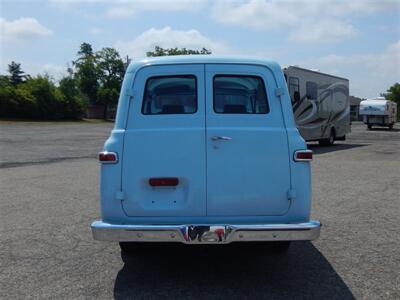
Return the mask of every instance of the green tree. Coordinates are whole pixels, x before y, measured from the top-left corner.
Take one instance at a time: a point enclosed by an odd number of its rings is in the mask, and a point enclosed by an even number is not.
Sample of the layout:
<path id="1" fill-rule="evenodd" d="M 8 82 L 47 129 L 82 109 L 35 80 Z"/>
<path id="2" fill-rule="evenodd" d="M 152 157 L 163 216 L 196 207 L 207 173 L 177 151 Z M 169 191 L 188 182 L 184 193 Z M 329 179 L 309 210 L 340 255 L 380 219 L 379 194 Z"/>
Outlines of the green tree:
<path id="1" fill-rule="evenodd" d="M 200 50 L 195 50 L 184 48 L 164 48 L 157 46 L 156 45 L 154 51 L 150 51 L 146 53 L 147 58 L 148 57 L 166 56 L 177 55 L 208 55 L 212 53 L 210 49 L 203 48 Z"/>
<path id="2" fill-rule="evenodd" d="M 56 119 L 65 118 L 64 101 L 62 95 L 52 81 L 46 76 L 38 76 L 34 78 L 29 78 L 25 81 L 17 85 L 2 85 L 0 89 L 0 115 L 4 117 L 44 119 Z"/>
<path id="3" fill-rule="evenodd" d="M 31 118 L 37 109 L 36 100 L 31 94 L 25 87 L 25 82 L 17 85 L 12 85 L 9 76 L 0 76 L 0 117 L 23 118 Z"/>
<path id="4" fill-rule="evenodd" d="M 96 54 L 97 67 L 99 76 L 99 80 L 100 86 L 98 90 L 97 95 L 99 102 L 104 105 L 103 117 L 106 118 L 108 109 L 111 105 L 115 105 L 118 101 L 118 99 L 125 71 L 125 67 L 124 63 L 119 54 L 115 49 L 111 48 L 104 48 L 99 51 Z"/>
<path id="5" fill-rule="evenodd" d="M 77 84 L 72 77 L 63 78 L 58 88 L 48 76 L 39 76 L 27 79 L 23 82 L 15 86 L 4 76 L 0 76 L 0 117 L 39 119 L 77 119 L 82 117 L 85 103 L 84 98 L 78 88 Z"/>
<path id="6" fill-rule="evenodd" d="M 0 116 L 3 117 L 8 117 L 11 112 L 15 112 L 16 110 L 16 104 L 14 100 L 13 93 L 14 88 L 12 86 L 8 76 L 2 75 L 0 75 Z"/>
<path id="7" fill-rule="evenodd" d="M 9 103 L 11 106 L 9 111 L 7 117 L 28 118 L 38 118 L 37 113 L 38 109 L 38 105 L 37 100 L 32 94 L 29 88 L 30 87 L 26 87 L 26 83 L 23 83 L 12 89 L 11 96 Z M 27 80 L 28 82 L 31 78 Z"/>
<path id="8" fill-rule="evenodd" d="M 36 77 L 28 80 L 20 87 L 24 90 L 31 95 L 32 95 L 35 100 L 36 104 L 36 109 L 33 113 L 32 117 L 38 119 L 61 119 L 65 118 L 65 108 L 64 99 L 61 92 L 57 88 L 48 76 L 42 76 L 40 75 Z"/>
<path id="9" fill-rule="evenodd" d="M 87 99 L 81 92 L 79 88 L 77 80 L 73 77 L 70 72 L 70 75 L 65 77 L 60 80 L 58 89 L 63 96 L 64 103 L 65 107 L 64 106 L 65 113 L 64 117 L 68 119 L 80 119 L 83 115 L 85 109 L 87 105 Z"/>
<path id="10" fill-rule="evenodd" d="M 2 75 L 0 75 L 0 88 L 2 88 L 10 85 L 11 83 L 8 76 Z"/>
<path id="11" fill-rule="evenodd" d="M 384 97 L 389 100 L 393 101 L 397 103 L 397 120 L 400 120 L 400 83 L 396 83 L 390 87 L 387 91 L 387 92 L 383 94 Z"/>
<path id="12" fill-rule="evenodd" d="M 76 72 L 75 74 L 80 90 L 88 97 L 90 104 L 96 104 L 98 99 L 97 98 L 97 94 L 99 86 L 99 74 L 97 66 L 97 60 L 96 56 L 93 51 L 92 46 L 88 43 L 81 43 L 80 49 L 77 53 L 78 58 L 72 63 L 76 67 Z"/>
<path id="13" fill-rule="evenodd" d="M 15 86 L 16 85 L 22 83 L 26 77 L 21 69 L 21 64 L 20 64 L 13 61 L 8 66 L 8 71 L 10 74 L 10 76 L 9 76 L 11 84 Z"/>

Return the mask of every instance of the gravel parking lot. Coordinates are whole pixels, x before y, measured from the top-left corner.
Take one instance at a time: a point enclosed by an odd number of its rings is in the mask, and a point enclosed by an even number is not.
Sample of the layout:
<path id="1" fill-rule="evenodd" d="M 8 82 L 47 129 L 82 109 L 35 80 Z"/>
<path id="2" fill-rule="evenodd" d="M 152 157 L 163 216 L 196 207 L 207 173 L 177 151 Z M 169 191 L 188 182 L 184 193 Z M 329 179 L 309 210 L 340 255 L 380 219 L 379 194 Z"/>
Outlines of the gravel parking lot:
<path id="1" fill-rule="evenodd" d="M 391 131 L 380 129 L 368 131 L 362 123 L 354 123 L 347 140 L 332 147 L 321 147 L 311 144 L 310 148 L 316 153 L 313 163 L 313 217 L 321 220 L 323 224 L 321 236 L 316 242 L 294 242 L 286 256 L 269 255 L 250 245 L 200 249 L 176 247 L 159 249 L 129 257 L 121 257 L 118 244 L 93 242 L 89 226 L 90 222 L 99 216 L 98 191 L 98 164 L 95 158 L 111 128 L 111 123 L 88 124 L 80 123 L 15 123 L 0 123 L 0 299 L 43 298 L 98 298 L 102 299 L 193 298 L 221 299 L 225 298 L 314 299 L 400 299 L 400 126 Z"/>

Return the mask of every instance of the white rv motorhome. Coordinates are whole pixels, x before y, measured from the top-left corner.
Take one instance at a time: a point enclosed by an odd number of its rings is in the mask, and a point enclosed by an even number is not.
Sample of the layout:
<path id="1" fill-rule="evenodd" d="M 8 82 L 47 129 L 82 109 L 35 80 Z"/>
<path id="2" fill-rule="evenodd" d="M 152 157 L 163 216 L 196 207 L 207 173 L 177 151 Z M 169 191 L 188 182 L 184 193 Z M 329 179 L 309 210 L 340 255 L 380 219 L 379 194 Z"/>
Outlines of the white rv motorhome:
<path id="1" fill-rule="evenodd" d="M 392 129 L 396 121 L 397 115 L 397 105 L 394 101 L 387 100 L 383 97 L 378 97 L 373 99 L 368 99 L 360 102 L 359 114 L 363 116 L 363 122 L 368 125 L 368 129 L 371 129 L 373 125 L 376 126 L 386 126 Z"/>
<path id="2" fill-rule="evenodd" d="M 306 141 L 318 141 L 322 145 L 332 145 L 335 140 L 345 140 L 346 134 L 350 132 L 350 115 L 349 92 L 349 83 L 348 79 L 343 78 L 295 66 L 284 67 L 283 70 L 287 83 L 292 102 L 293 111 L 299 131 Z"/>

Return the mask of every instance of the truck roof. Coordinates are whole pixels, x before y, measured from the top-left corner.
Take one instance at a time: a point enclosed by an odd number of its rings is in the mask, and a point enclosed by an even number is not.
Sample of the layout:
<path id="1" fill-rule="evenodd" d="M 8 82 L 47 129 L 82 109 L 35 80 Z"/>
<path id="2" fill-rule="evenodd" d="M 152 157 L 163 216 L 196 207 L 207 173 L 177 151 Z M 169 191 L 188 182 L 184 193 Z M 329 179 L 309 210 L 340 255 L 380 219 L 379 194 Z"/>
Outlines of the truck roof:
<path id="1" fill-rule="evenodd" d="M 201 55 L 178 55 L 176 56 L 168 56 L 147 58 L 142 60 L 131 62 L 127 70 L 127 73 L 132 73 L 136 71 L 140 68 L 145 66 L 154 65 L 184 64 L 245 64 L 265 66 L 269 68 L 273 71 L 281 71 L 281 68 L 277 62 L 271 60 L 265 59 L 248 57 L 232 56 Z"/>

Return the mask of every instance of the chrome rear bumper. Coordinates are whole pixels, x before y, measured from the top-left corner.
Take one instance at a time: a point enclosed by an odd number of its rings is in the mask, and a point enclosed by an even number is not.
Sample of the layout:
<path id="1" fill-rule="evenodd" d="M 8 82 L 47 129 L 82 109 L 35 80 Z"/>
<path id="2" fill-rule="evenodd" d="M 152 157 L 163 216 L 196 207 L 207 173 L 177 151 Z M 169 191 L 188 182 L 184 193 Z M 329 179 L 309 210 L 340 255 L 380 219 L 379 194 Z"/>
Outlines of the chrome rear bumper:
<path id="1" fill-rule="evenodd" d="M 179 242 L 189 244 L 206 244 L 240 242 L 259 241 L 284 241 L 307 240 L 313 240 L 319 237 L 321 225 L 319 221 L 312 220 L 305 223 L 285 224 L 226 225 L 228 224 L 216 225 L 135 225 L 121 225 L 105 223 L 101 221 L 94 221 L 91 225 L 92 232 L 94 240 L 109 241 L 155 242 Z"/>

